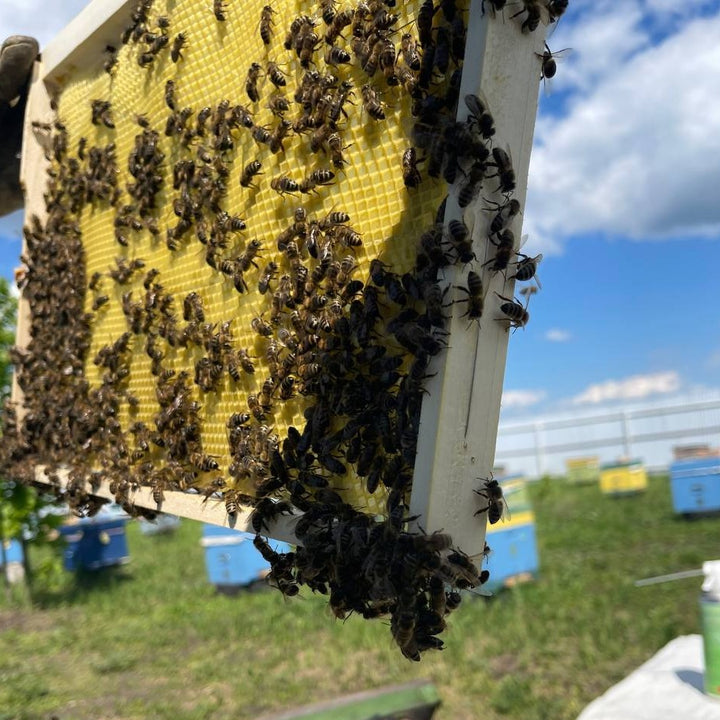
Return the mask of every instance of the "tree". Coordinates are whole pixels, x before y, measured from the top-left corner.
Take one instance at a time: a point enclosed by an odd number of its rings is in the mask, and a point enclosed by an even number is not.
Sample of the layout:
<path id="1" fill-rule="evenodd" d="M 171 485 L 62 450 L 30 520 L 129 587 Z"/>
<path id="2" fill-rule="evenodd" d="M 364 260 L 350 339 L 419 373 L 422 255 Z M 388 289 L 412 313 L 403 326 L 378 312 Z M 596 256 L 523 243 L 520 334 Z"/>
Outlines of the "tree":
<path id="1" fill-rule="evenodd" d="M 0 401 L 4 401 L 9 396 L 12 377 L 12 369 L 9 357 L 9 349 L 14 345 L 15 335 L 15 327 L 17 312 L 17 300 L 11 292 L 10 284 L 6 278 L 0 278 Z"/>

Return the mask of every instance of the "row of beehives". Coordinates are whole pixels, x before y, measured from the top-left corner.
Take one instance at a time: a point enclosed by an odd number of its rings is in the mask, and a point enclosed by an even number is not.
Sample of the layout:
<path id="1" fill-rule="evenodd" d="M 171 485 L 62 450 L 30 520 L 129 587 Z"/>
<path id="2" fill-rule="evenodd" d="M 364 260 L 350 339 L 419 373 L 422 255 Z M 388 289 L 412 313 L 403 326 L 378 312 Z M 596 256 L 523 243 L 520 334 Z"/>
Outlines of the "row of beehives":
<path id="1" fill-rule="evenodd" d="M 691 515 L 712 512 L 720 510 L 720 454 L 707 451 L 699 454 L 693 453 L 675 460 L 670 467 L 670 482 L 674 509 L 676 513 Z M 640 460 L 600 465 L 597 457 L 567 459 L 567 480 L 573 484 L 599 483 L 602 493 L 609 495 L 621 495 L 645 491 L 648 482 L 646 470 Z"/>

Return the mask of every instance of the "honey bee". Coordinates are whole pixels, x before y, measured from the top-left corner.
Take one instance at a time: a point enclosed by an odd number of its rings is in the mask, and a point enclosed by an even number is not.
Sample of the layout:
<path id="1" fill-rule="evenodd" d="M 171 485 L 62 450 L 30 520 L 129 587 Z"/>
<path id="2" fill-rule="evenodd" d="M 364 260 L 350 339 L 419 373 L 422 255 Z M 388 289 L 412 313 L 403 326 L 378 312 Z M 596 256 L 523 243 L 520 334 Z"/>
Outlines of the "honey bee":
<path id="1" fill-rule="evenodd" d="M 265 294 L 268 290 L 271 282 L 277 274 L 278 270 L 278 264 L 271 260 L 265 267 L 262 272 L 258 282 L 258 289 L 261 294 Z"/>
<path id="2" fill-rule="evenodd" d="M 474 514 L 477 515 L 487 511 L 490 524 L 496 524 L 502 517 L 506 504 L 501 486 L 499 482 L 492 477 L 483 479 L 483 486 L 481 490 L 474 490 L 475 493 L 486 499 L 487 503 L 486 507 L 482 508 Z"/>
<path id="3" fill-rule="evenodd" d="M 174 63 L 176 63 L 183 57 L 181 52 L 187 41 L 187 37 L 185 33 L 181 32 L 174 39 L 173 44 L 171 50 L 171 58 Z"/>
<path id="4" fill-rule="evenodd" d="M 112 75 L 114 70 L 117 65 L 118 61 L 118 53 L 117 48 L 111 45 L 106 45 L 105 50 L 107 57 L 103 65 L 104 69 L 108 74 Z"/>
<path id="5" fill-rule="evenodd" d="M 103 124 L 107 128 L 113 129 L 115 126 L 112 118 L 111 105 L 110 101 L 98 100 L 92 100 L 92 113 L 91 122 L 95 125 Z"/>
<path id="6" fill-rule="evenodd" d="M 295 396 L 294 390 L 295 378 L 290 375 L 282 379 L 280 384 L 280 388 L 279 393 L 281 399 L 285 401 L 290 399 Z"/>
<path id="7" fill-rule="evenodd" d="M 528 281 L 534 278 L 539 288 L 542 286 L 536 276 L 537 266 L 544 256 L 542 254 L 532 257 L 521 254 L 522 259 L 517 263 L 516 272 L 510 279 L 516 279 L 520 281 Z"/>
<path id="8" fill-rule="evenodd" d="M 256 102 L 259 100 L 259 94 L 257 86 L 262 67 L 257 62 L 253 62 L 248 70 L 245 85 L 246 92 L 251 101 Z"/>
<path id="9" fill-rule="evenodd" d="M 253 160 L 244 167 L 239 184 L 243 187 L 255 187 L 252 182 L 252 180 L 256 175 L 261 174 L 262 163 L 258 160 Z"/>
<path id="10" fill-rule="evenodd" d="M 333 45 L 326 50 L 324 58 L 326 64 L 334 66 L 341 64 L 347 64 L 351 62 L 351 57 L 349 53 L 343 49 Z"/>
<path id="11" fill-rule="evenodd" d="M 270 98 L 267 106 L 271 111 L 275 115 L 281 116 L 289 110 L 289 104 L 286 98 L 280 95 L 275 95 Z"/>
<path id="12" fill-rule="evenodd" d="M 567 8 L 568 4 L 568 0 L 549 0 L 547 7 L 548 12 L 550 17 L 550 22 L 555 22 L 563 15 Z"/>
<path id="13" fill-rule="evenodd" d="M 97 289 L 99 282 L 102 277 L 102 273 L 96 271 L 91 277 L 88 283 L 88 287 L 91 291 Z"/>
<path id="14" fill-rule="evenodd" d="M 325 35 L 325 42 L 329 45 L 333 45 L 336 39 L 341 36 L 342 30 L 352 23 L 353 15 L 352 10 L 345 10 L 335 15 L 331 23 L 327 23 L 329 26 Z"/>
<path id="15" fill-rule="evenodd" d="M 269 144 L 272 137 L 272 135 L 266 127 L 257 125 L 253 127 L 252 132 L 252 136 L 255 141 L 259 143 L 265 144 Z"/>
<path id="16" fill-rule="evenodd" d="M 416 149 L 414 147 L 410 147 L 403 152 L 402 160 L 403 176 L 403 180 L 405 185 L 408 189 L 417 187 L 422 180 L 420 173 L 417 167 L 418 158 Z"/>
<path id="17" fill-rule="evenodd" d="M 471 320 L 475 319 L 479 320 L 482 315 L 484 305 L 483 286 L 482 277 L 473 271 L 469 271 L 467 281 L 467 287 L 455 286 L 458 289 L 466 293 L 467 310 L 461 317 L 467 317 Z"/>
<path id="18" fill-rule="evenodd" d="M 92 311 L 96 311 L 105 305 L 109 302 L 109 296 L 105 295 L 100 295 L 93 300 L 92 307 Z"/>
<path id="19" fill-rule="evenodd" d="M 314 25 L 314 21 L 309 16 L 297 16 L 292 22 L 284 41 L 284 46 L 287 51 L 294 47 L 298 47 L 302 44 L 303 33 L 306 27 Z"/>
<path id="20" fill-rule="evenodd" d="M 201 323 L 205 322 L 205 317 L 202 299 L 200 295 L 196 292 L 192 290 L 185 298 L 183 302 L 183 317 L 185 321 L 189 321 L 194 320 Z"/>
<path id="21" fill-rule="evenodd" d="M 336 7 L 337 3 L 336 0 L 320 0 L 320 5 L 322 17 L 326 25 L 331 25 L 336 17 Z"/>
<path id="22" fill-rule="evenodd" d="M 244 251 L 237 257 L 236 262 L 238 269 L 242 272 L 246 272 L 251 266 L 258 267 L 254 260 L 258 255 L 261 248 L 261 242 L 256 238 L 251 240 Z"/>
<path id="23" fill-rule="evenodd" d="M 372 118 L 379 121 L 385 119 L 386 115 L 379 100 L 377 90 L 369 83 L 362 87 L 361 94 L 362 92 L 363 104 L 365 109 Z"/>
<path id="24" fill-rule="evenodd" d="M 460 187 L 458 194 L 458 204 L 460 208 L 465 208 L 471 203 L 477 194 L 485 174 L 485 164 L 476 162 L 471 166 L 470 170 L 466 175 L 466 180 Z"/>
<path id="25" fill-rule="evenodd" d="M 510 201 L 502 205 L 495 204 L 495 208 L 497 208 L 497 212 L 490 224 L 490 233 L 500 233 L 521 210 L 520 202 L 516 199 L 511 199 Z"/>
<path id="26" fill-rule="evenodd" d="M 213 0 L 213 10 L 216 20 L 221 22 L 226 20 L 226 14 L 225 16 L 226 7 L 226 3 L 222 0 Z"/>
<path id="27" fill-rule="evenodd" d="M 477 95 L 467 94 L 464 99 L 466 105 L 470 113 L 470 123 L 476 127 L 483 138 L 487 140 L 495 134 L 494 120 L 488 108 L 487 103 L 482 97 L 482 99 Z"/>
<path id="28" fill-rule="evenodd" d="M 483 15 L 485 12 L 485 2 L 489 3 L 492 9 L 494 14 L 501 11 L 505 6 L 508 0 L 482 0 L 482 9 Z"/>
<path id="29" fill-rule="evenodd" d="M 423 0 L 423 2 L 417 16 L 417 24 L 420 43 L 424 50 L 432 43 L 432 28 L 433 18 L 435 11 L 433 0 Z"/>
<path id="30" fill-rule="evenodd" d="M 265 413 L 262 407 L 256 394 L 249 394 L 247 397 L 247 404 L 250 411 L 254 418 L 259 422 L 264 421 L 265 417 Z"/>
<path id="31" fill-rule="evenodd" d="M 372 78 L 378 70 L 380 52 L 382 48 L 382 40 L 379 38 L 363 38 L 353 35 L 352 47 L 362 69 L 368 76 Z"/>
<path id="32" fill-rule="evenodd" d="M 434 59 L 435 65 L 442 75 L 446 74 L 449 67 L 451 48 L 451 39 L 449 30 L 447 26 L 442 26 L 437 28 L 436 33 L 436 42 Z"/>
<path id="33" fill-rule="evenodd" d="M 255 369 L 248 351 L 246 348 L 241 348 L 236 351 L 236 355 L 241 366 L 244 371 L 249 374 L 254 374 Z"/>
<path id="34" fill-rule="evenodd" d="M 417 49 L 417 44 L 411 33 L 404 33 L 401 38 L 400 53 L 401 53 L 406 65 L 412 70 L 416 72 L 420 71 L 421 63 L 420 56 Z"/>
<path id="35" fill-rule="evenodd" d="M 251 324 L 252 329 L 259 335 L 265 337 L 269 337 L 273 334 L 273 330 L 271 325 L 266 322 L 260 317 L 256 317 L 252 319 Z"/>
<path id="36" fill-rule="evenodd" d="M 175 82 L 171 80 L 166 81 L 164 97 L 166 105 L 172 110 L 175 111 L 176 109 L 175 96 Z"/>
<path id="37" fill-rule="evenodd" d="M 239 127 L 241 126 L 250 129 L 254 126 L 252 114 L 245 106 L 238 104 L 231 109 L 228 124 L 233 127 Z"/>
<path id="38" fill-rule="evenodd" d="M 269 45 L 273 34 L 272 29 L 274 22 L 272 17 L 275 12 L 271 5 L 265 5 L 262 9 L 260 23 L 260 37 L 265 45 Z"/>
<path id="39" fill-rule="evenodd" d="M 473 251 L 472 242 L 469 231 L 465 223 L 459 220 L 452 220 L 448 225 L 448 230 L 449 238 L 458 256 L 458 261 L 464 264 L 469 263 L 476 259 Z"/>
<path id="40" fill-rule="evenodd" d="M 550 79 L 555 76 L 557 69 L 557 63 L 555 59 L 557 57 L 568 50 L 567 48 L 553 53 L 545 42 L 545 50 L 542 55 L 538 55 L 541 59 L 541 79 Z"/>
<path id="41" fill-rule="evenodd" d="M 288 193 L 292 194 L 298 191 L 299 187 L 298 183 L 286 175 L 282 175 L 271 180 L 271 188 L 281 195 Z"/>
<path id="42" fill-rule="evenodd" d="M 284 152 L 283 140 L 287 135 L 292 127 L 291 123 L 283 118 L 281 118 L 276 127 L 271 134 L 268 143 L 268 145 L 272 153 L 275 154 L 281 150 Z"/>
<path id="43" fill-rule="evenodd" d="M 500 148 L 496 147 L 492 149 L 492 154 L 497 170 L 497 174 L 500 184 L 498 190 L 506 194 L 513 192 L 515 188 L 515 175 L 509 153 Z"/>
<path id="44" fill-rule="evenodd" d="M 309 26 L 306 31 L 303 33 L 301 46 L 298 54 L 301 67 L 307 69 L 312 59 L 313 54 L 317 48 L 320 42 L 318 35 Z"/>
<path id="45" fill-rule="evenodd" d="M 331 160 L 334 167 L 340 169 L 344 167 L 348 162 L 342 153 L 350 146 L 344 146 L 341 136 L 337 133 L 331 133 L 327 139 L 328 148 L 330 152 Z"/>
<path id="46" fill-rule="evenodd" d="M 336 174 L 327 169 L 318 169 L 311 172 L 308 178 L 314 186 L 319 185 L 326 185 L 331 184 Z"/>
<path id="47" fill-rule="evenodd" d="M 274 62 L 269 62 L 267 68 L 267 75 L 275 87 L 280 88 L 286 86 L 286 81 L 285 74 L 280 69 L 278 64 Z"/>
<path id="48" fill-rule="evenodd" d="M 546 8 L 541 4 L 540 0 L 522 0 L 523 8 L 510 17 L 514 18 L 525 12 L 526 16 L 521 25 L 521 29 L 523 33 L 535 32 L 543 18 L 544 14 L 548 12 Z"/>
<path id="49" fill-rule="evenodd" d="M 500 322 L 507 322 L 509 327 L 519 328 L 525 326 L 529 320 L 529 314 L 526 308 L 514 299 L 503 296 L 496 292 L 499 298 L 504 301 L 500 306 L 500 311 L 507 317 L 497 320 Z"/>
<path id="50" fill-rule="evenodd" d="M 152 55 L 156 55 L 167 46 L 169 42 L 169 38 L 166 34 L 162 34 L 153 38 L 150 48 L 150 52 Z"/>

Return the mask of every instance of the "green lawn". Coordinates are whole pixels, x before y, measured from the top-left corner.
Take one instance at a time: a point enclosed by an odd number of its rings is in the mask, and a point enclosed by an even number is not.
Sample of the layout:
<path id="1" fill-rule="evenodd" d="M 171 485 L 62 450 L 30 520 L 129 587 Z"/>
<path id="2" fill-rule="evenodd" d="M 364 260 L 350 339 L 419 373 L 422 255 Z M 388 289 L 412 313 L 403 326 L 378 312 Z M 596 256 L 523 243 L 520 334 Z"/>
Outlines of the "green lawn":
<path id="1" fill-rule="evenodd" d="M 0 718 L 110 719 L 114 718 L 231 719 L 253 718 L 265 712 L 414 678 L 432 679 L 443 700 L 439 720 L 511 718 L 529 720 L 574 718 L 589 701 L 626 675 L 676 635 L 699 632 L 699 578 L 635 589 L 634 579 L 698 567 L 703 560 L 720 557 L 720 518 L 687 521 L 673 517 L 667 478 L 653 478 L 646 494 L 622 499 L 603 498 L 596 487 L 567 487 L 557 481 L 536 483 L 531 491 L 537 518 L 541 574 L 537 582 L 517 587 L 489 600 L 473 597 L 452 615 L 444 652 L 427 653 L 419 665 L 405 660 L 392 643 L 388 625 L 352 617 L 343 623 L 333 619 L 322 598 L 305 593 L 288 601 L 275 591 L 249 593 L 231 598 L 218 595 L 206 582 L 200 525 L 186 520 L 174 537 L 143 537 L 134 522 L 127 527 L 132 563 L 119 569 L 77 578 L 67 573 L 55 587 L 38 588 L 33 608 L 21 600 L 0 600 Z"/>

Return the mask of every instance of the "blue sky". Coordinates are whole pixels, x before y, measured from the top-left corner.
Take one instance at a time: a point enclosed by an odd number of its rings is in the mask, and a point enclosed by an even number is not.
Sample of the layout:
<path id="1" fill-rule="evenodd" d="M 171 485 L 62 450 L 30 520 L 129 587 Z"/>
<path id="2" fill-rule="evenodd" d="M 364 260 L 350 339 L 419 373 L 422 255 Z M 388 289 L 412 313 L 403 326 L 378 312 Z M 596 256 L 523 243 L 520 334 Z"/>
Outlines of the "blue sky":
<path id="1" fill-rule="evenodd" d="M 545 254 L 538 273 L 544 288 L 530 300 L 531 323 L 511 337 L 503 402 L 503 417 L 510 418 L 575 407 L 583 408 L 720 389 L 720 318 L 717 289 L 720 272 L 720 16 L 720 0 L 571 0 L 568 11 L 547 41 L 552 49 L 571 48 L 558 67 L 557 77 L 542 91 L 523 232 L 530 235 L 526 251 Z M 84 0 L 3 0 L 0 10 L 0 35 L 33 34 L 44 44 L 86 4 Z M 21 215 L 0 219 L 0 274 L 10 277 L 20 251 Z"/>

